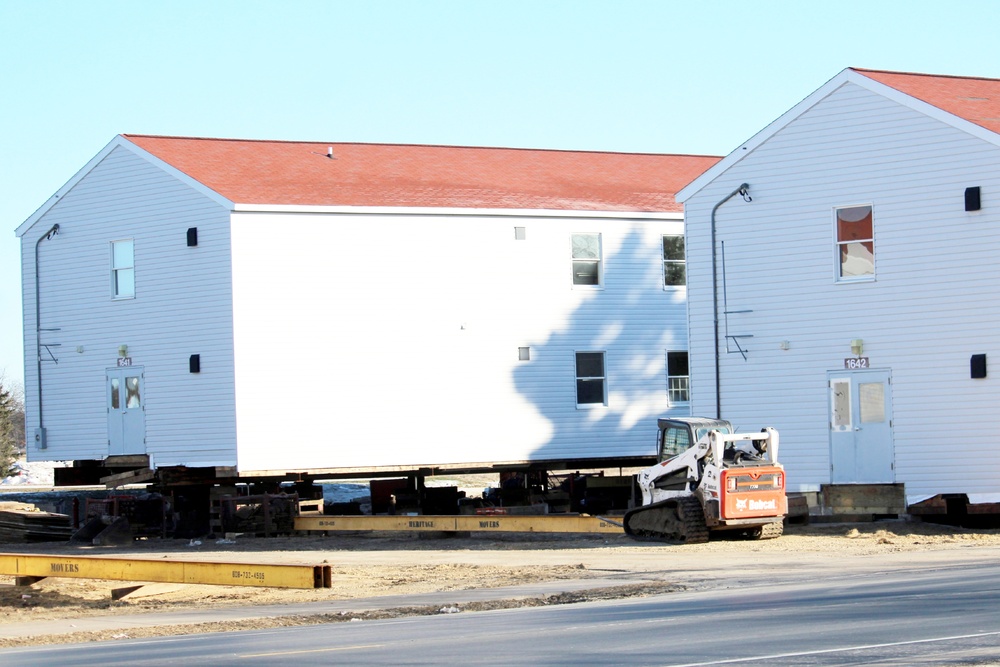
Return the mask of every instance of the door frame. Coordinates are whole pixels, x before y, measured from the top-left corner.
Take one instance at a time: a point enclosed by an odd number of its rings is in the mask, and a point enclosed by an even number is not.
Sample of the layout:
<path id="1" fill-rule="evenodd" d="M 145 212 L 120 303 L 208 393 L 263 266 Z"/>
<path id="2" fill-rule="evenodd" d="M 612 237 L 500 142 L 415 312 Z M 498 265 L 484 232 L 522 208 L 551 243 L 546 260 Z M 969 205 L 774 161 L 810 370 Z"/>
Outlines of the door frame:
<path id="1" fill-rule="evenodd" d="M 887 367 L 874 369 L 852 370 L 827 371 L 827 407 L 828 449 L 831 483 L 881 484 L 895 482 L 895 457 L 892 403 L 892 373 Z M 884 387 L 882 421 L 864 423 L 859 386 L 880 378 Z M 843 413 L 838 421 L 835 404 L 834 382 L 849 381 L 849 423 L 843 423 Z M 872 454 L 871 447 L 873 443 L 881 448 L 873 456 L 862 457 L 862 454 Z M 871 435 L 868 441 L 863 440 L 866 428 Z M 870 465 L 873 459 L 882 461 L 877 465 Z M 838 468 L 838 461 L 840 466 L 849 466 L 851 469 Z"/>
<path id="2" fill-rule="evenodd" d="M 145 411 L 146 399 L 145 395 L 144 366 L 128 366 L 126 367 L 109 367 L 105 369 L 104 389 L 107 413 L 108 451 L 109 456 L 146 454 Z M 138 377 L 138 406 L 128 407 L 127 378 Z M 118 379 L 118 408 L 114 407 L 111 391 L 112 383 L 114 379 Z"/>

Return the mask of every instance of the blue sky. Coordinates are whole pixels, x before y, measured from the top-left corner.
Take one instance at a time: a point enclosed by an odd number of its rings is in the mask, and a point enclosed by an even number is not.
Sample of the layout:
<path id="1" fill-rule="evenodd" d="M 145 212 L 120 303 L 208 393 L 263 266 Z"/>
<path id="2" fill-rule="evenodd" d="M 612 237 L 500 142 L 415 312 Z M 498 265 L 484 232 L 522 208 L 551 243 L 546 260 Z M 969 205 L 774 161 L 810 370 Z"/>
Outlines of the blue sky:
<path id="1" fill-rule="evenodd" d="M 496 146 L 725 155 L 847 66 L 1000 78 L 1000 41 L 996 36 L 996 4 L 988 1 L 719 1 L 404 0 L 259 2 L 212 0 L 110 1 L 0 0 L 0 372 L 19 383 L 23 379 L 19 243 L 13 230 L 118 133 L 277 139 Z"/>

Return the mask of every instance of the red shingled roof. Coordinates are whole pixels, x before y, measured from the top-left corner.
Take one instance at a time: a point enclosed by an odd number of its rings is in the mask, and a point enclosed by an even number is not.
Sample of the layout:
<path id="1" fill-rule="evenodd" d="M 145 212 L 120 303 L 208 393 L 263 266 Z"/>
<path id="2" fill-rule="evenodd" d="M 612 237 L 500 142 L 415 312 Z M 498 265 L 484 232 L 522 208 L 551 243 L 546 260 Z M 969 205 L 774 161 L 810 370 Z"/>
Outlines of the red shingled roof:
<path id="1" fill-rule="evenodd" d="M 622 211 L 682 211 L 674 196 L 676 192 L 718 161 L 718 157 L 494 148 L 343 143 L 316 143 L 124 135 L 123 137 L 233 202 L 245 204 L 392 207 L 495 208 Z M 333 158 L 326 157 L 330 146 L 333 150 Z"/>
<path id="2" fill-rule="evenodd" d="M 1000 133 L 1000 80 L 970 77 L 962 77 L 893 72 L 852 68 L 856 72 L 992 131 Z"/>

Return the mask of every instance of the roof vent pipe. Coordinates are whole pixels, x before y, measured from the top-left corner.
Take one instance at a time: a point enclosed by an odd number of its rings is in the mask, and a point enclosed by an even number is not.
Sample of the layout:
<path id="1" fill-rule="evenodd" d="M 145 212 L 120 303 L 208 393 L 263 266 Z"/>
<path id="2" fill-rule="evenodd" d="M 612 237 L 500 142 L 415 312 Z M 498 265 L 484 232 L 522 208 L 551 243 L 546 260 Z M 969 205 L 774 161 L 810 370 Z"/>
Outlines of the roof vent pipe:
<path id="1" fill-rule="evenodd" d="M 335 158 L 334 157 L 333 147 L 329 146 L 328 148 L 327 157 L 331 159 Z"/>
<path id="2" fill-rule="evenodd" d="M 717 260 L 716 227 L 716 212 L 727 201 L 738 194 L 747 202 L 753 201 L 748 193 L 749 187 L 748 183 L 743 183 L 714 206 L 711 213 L 711 235 L 712 269 L 713 303 L 714 331 L 715 392 L 716 396 L 716 418 L 721 420 L 721 379 L 719 346 L 720 342 L 719 330 L 720 326 L 719 318 Z"/>

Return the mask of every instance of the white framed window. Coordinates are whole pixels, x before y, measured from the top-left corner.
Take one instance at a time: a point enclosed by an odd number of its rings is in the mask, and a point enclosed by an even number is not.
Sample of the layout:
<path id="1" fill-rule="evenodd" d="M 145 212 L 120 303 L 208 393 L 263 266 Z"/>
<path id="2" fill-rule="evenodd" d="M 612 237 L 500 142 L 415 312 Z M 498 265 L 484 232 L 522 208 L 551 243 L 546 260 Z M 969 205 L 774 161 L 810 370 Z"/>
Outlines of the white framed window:
<path id="1" fill-rule="evenodd" d="M 572 234 L 571 238 L 572 252 L 572 271 L 573 285 L 601 286 L 603 280 L 601 238 L 601 234 Z"/>
<path id="2" fill-rule="evenodd" d="M 662 239 L 663 259 L 663 276 L 665 289 L 686 286 L 686 274 L 685 243 L 683 235 L 664 235 Z"/>
<path id="3" fill-rule="evenodd" d="M 874 249 L 873 210 L 871 205 L 859 205 L 835 208 L 836 238 L 837 276 L 838 281 L 870 280 L 874 278 Z"/>
<path id="4" fill-rule="evenodd" d="M 690 399 L 690 383 L 688 359 L 688 353 L 684 351 L 667 351 L 667 390 L 669 403 L 673 405 L 679 403 L 688 403 Z"/>
<path id="5" fill-rule="evenodd" d="M 121 299 L 134 298 L 135 294 L 134 242 L 132 239 L 111 241 L 111 281 L 112 295 L 114 299 Z"/>
<path id="6" fill-rule="evenodd" d="M 606 385 L 605 352 L 576 352 L 576 390 L 578 406 L 599 405 L 606 405 Z"/>

